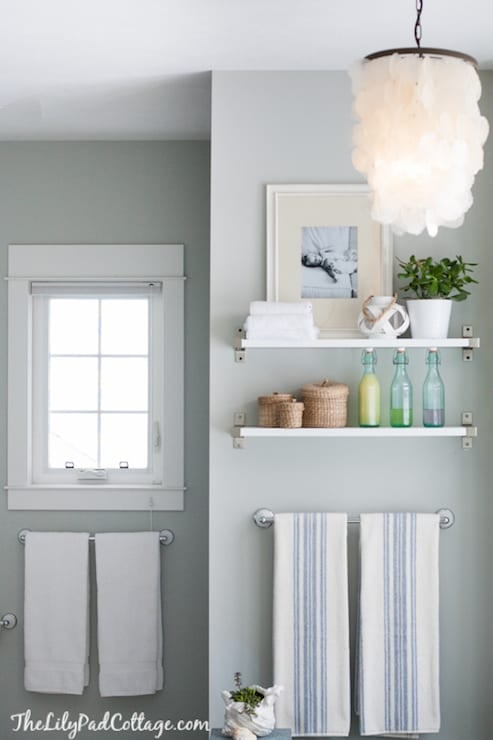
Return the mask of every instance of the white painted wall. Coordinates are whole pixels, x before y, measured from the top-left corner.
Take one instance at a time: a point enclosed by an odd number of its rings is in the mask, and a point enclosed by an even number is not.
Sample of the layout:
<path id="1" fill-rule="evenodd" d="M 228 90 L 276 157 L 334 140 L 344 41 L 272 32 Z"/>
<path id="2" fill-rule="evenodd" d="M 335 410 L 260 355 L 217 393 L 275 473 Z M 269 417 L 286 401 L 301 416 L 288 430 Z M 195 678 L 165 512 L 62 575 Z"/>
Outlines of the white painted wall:
<path id="1" fill-rule="evenodd" d="M 493 732 L 491 716 L 491 568 L 491 495 L 489 489 L 492 404 L 489 381 L 493 364 L 490 289 L 493 271 L 489 217 L 491 206 L 493 142 L 489 142 L 486 168 L 476 180 L 474 205 L 461 230 L 440 232 L 437 238 L 403 238 L 396 241 L 396 254 L 420 253 L 464 254 L 467 259 L 480 262 L 480 287 L 466 304 L 454 306 L 453 329 L 471 322 L 484 341 L 472 364 L 463 365 L 458 351 L 447 351 L 443 357 L 443 375 L 447 390 L 447 412 L 452 422 L 462 409 L 473 409 L 481 433 L 471 452 L 462 452 L 459 440 L 248 440 L 245 450 L 233 450 L 230 433 L 235 410 L 247 410 L 249 423 L 256 423 L 256 396 L 278 390 L 296 391 L 303 383 L 329 377 L 350 382 L 350 417 L 355 418 L 355 393 L 360 373 L 359 351 L 250 351 L 245 364 L 234 364 L 232 345 L 235 331 L 245 317 L 250 300 L 265 298 L 265 218 L 264 191 L 266 183 L 361 183 L 350 161 L 351 98 L 349 80 L 344 73 L 305 72 L 257 73 L 218 72 L 213 75 L 212 108 L 212 146 L 210 530 L 210 701 L 213 726 L 219 726 L 223 717 L 219 691 L 232 685 L 234 671 L 242 671 L 245 681 L 267 684 L 271 681 L 272 532 L 255 528 L 250 519 L 254 510 L 265 505 L 276 511 L 303 510 L 371 511 L 380 510 L 435 510 L 445 505 L 454 509 L 458 519 L 454 528 L 441 534 L 442 739 L 446 740 L 489 740 Z M 424 352 L 414 350 L 410 367 L 418 400 L 424 372 Z M 380 352 L 379 369 L 384 395 L 392 373 L 391 352 Z M 493 74 L 486 73 L 483 108 L 493 119 Z M 355 563 L 355 532 L 351 536 L 351 572 Z M 358 737 L 357 725 L 353 722 L 353 737 Z"/>

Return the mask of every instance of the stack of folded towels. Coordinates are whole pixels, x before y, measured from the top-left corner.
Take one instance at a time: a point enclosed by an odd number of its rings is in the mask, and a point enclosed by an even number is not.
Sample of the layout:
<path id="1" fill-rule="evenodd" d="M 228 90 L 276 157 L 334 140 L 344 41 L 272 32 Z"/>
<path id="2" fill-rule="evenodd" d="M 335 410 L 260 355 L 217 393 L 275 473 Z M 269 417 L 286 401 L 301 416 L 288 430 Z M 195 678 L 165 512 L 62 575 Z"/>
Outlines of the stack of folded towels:
<path id="1" fill-rule="evenodd" d="M 284 302 L 254 301 L 250 304 L 249 315 L 245 321 L 244 328 L 247 339 L 268 339 L 309 340 L 318 338 L 319 331 L 314 325 L 312 310 L 312 304 L 307 302 Z"/>

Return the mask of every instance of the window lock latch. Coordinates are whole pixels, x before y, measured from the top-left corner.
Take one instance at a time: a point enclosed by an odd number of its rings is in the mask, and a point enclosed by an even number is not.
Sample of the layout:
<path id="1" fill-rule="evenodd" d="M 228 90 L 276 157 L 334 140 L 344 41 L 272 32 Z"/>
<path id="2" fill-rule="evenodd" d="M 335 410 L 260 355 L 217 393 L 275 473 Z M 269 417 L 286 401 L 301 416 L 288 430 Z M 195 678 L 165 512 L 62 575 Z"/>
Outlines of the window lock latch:
<path id="1" fill-rule="evenodd" d="M 100 468 L 92 468 L 88 469 L 81 469 L 78 471 L 77 478 L 80 481 L 99 481 L 108 479 L 108 474 L 106 469 Z"/>

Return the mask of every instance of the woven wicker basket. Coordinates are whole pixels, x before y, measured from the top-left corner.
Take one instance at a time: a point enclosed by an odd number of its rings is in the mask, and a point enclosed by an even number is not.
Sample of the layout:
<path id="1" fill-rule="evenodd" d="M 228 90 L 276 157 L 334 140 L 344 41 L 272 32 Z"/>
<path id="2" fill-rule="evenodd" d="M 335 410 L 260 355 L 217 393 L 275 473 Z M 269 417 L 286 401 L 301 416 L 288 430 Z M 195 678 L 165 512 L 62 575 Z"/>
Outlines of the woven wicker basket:
<path id="1" fill-rule="evenodd" d="M 303 426 L 311 428 L 333 428 L 346 426 L 347 420 L 347 400 L 350 388 L 345 384 L 328 380 L 324 380 L 321 384 L 305 384 L 302 389 L 302 397 L 305 407 L 303 417 Z"/>
<path id="2" fill-rule="evenodd" d="M 297 428 L 302 427 L 304 404 L 294 398 L 289 402 L 281 402 L 279 405 L 279 426 L 283 428 Z"/>
<path id="3" fill-rule="evenodd" d="M 258 398 L 258 423 L 260 427 L 279 427 L 279 407 L 281 402 L 290 402 L 293 398 L 291 394 L 282 394 L 276 392 L 268 396 L 262 396 Z"/>

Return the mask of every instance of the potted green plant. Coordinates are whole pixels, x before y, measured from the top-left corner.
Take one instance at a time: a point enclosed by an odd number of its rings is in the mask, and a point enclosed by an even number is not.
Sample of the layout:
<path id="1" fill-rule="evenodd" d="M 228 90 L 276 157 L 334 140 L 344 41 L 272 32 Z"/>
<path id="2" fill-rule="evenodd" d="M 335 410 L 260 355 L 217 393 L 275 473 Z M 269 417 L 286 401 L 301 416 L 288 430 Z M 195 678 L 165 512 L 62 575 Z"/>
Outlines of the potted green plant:
<path id="1" fill-rule="evenodd" d="M 276 686 L 266 689 L 257 685 L 243 687 L 241 673 L 237 672 L 234 677 L 235 689 L 222 692 L 222 697 L 225 704 L 225 712 L 223 734 L 229 736 L 234 736 L 237 730 L 242 729 L 248 730 L 258 737 L 262 737 L 271 733 L 275 726 L 274 704 L 282 690 L 282 686 Z"/>
<path id="2" fill-rule="evenodd" d="M 412 338 L 440 338 L 447 337 L 451 311 L 452 301 L 464 301 L 470 294 L 468 287 L 478 282 L 471 276 L 476 263 L 465 262 L 461 256 L 457 256 L 453 259 L 446 257 L 439 259 L 428 257 L 418 259 L 414 254 L 407 261 L 398 259 L 401 270 L 397 277 L 408 282 L 402 288 L 404 293 L 414 293 L 415 299 L 407 299 Z"/>

